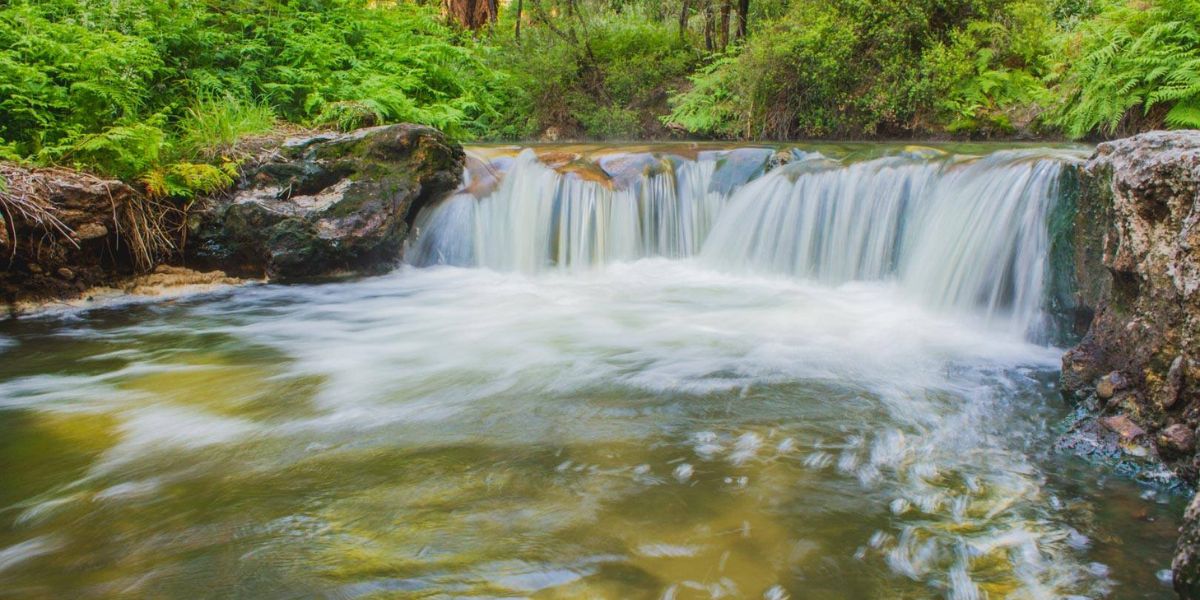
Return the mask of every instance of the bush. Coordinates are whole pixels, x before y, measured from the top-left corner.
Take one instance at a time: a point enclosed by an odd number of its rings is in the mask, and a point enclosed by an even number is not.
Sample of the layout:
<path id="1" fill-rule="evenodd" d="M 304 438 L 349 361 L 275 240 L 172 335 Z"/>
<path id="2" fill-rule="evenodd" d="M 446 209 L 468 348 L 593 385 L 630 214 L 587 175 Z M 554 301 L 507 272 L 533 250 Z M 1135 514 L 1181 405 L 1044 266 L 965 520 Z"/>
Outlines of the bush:
<path id="1" fill-rule="evenodd" d="M 523 29 L 520 42 L 506 32 L 497 40 L 503 49 L 491 56 L 491 67 L 512 73 L 507 117 L 497 124 L 490 137 L 517 138 L 536 136 L 553 127 L 565 136 L 607 139 L 624 139 L 663 135 L 657 117 L 665 111 L 668 89 L 678 86 L 699 62 L 700 53 L 688 38 L 680 38 L 676 25 L 651 13 L 649 8 L 628 7 L 620 12 L 606 12 L 548 25 L 546 13 L 531 12 L 537 19 Z"/>

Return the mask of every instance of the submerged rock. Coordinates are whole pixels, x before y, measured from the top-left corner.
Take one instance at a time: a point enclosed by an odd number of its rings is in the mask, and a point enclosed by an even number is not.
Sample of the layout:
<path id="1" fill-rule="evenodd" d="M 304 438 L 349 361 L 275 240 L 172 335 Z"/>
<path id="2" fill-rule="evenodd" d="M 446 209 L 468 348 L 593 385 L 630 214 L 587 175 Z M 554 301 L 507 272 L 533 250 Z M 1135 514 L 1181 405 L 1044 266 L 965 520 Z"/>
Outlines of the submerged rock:
<path id="1" fill-rule="evenodd" d="M 769 148 L 738 148 L 725 153 L 717 162 L 716 169 L 712 178 L 709 191 L 717 192 L 724 195 L 729 195 L 736 189 L 751 180 L 762 175 L 770 168 L 772 159 L 776 157 L 776 151 Z M 782 166 L 782 160 L 775 166 Z"/>
<path id="2" fill-rule="evenodd" d="M 349 134 L 326 134 L 290 140 L 245 173 L 233 193 L 210 201 L 190 224 L 193 259 L 239 275 L 266 276 L 282 279 L 317 276 L 346 272 L 371 272 L 386 268 L 397 262 L 405 236 L 419 208 L 459 186 L 464 164 L 464 150 L 437 130 L 422 126 L 403 124 L 362 129 Z"/>

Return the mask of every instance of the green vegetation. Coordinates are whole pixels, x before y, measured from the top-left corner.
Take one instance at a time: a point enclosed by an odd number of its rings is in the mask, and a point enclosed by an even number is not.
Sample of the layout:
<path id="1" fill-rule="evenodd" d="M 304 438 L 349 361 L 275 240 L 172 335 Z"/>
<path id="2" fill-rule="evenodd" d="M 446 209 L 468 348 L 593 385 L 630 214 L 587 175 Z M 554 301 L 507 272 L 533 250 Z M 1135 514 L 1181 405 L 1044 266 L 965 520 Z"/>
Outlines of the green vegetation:
<path id="1" fill-rule="evenodd" d="M 486 52 L 470 35 L 445 24 L 434 9 L 403 4 L 377 9 L 355 0 L 15 0 L 0 7 L 0 157 L 21 158 L 40 164 L 62 164 L 145 184 L 151 194 L 186 197 L 228 184 L 233 149 L 242 137 L 269 132 L 279 122 L 350 128 L 382 122 L 413 121 L 431 124 L 461 136 L 484 134 L 497 113 L 503 77 L 481 61 Z"/>
<path id="2" fill-rule="evenodd" d="M 1036 136 L 1086 138 L 1126 134 L 1150 127 L 1200 127 L 1200 0 L 511 0 L 52 0 L 11 0 L 0 5 L 0 159 L 76 167 L 141 184 L 147 195 L 183 199 L 230 184 L 243 140 L 294 127 L 356 127 L 404 120 L 434 125 L 461 139 L 629 139 L 673 137 L 761 138 L 957 136 L 961 137 Z"/>
<path id="3" fill-rule="evenodd" d="M 1157 0 L 1150 2 L 1119 2 L 1108 5 L 1093 19 L 1083 23 L 1066 41 L 1064 59 L 1071 65 L 1064 78 L 1066 108 L 1053 121 L 1073 137 L 1082 137 L 1095 130 L 1108 134 L 1120 134 L 1162 124 L 1176 128 L 1200 128 L 1200 0 Z"/>

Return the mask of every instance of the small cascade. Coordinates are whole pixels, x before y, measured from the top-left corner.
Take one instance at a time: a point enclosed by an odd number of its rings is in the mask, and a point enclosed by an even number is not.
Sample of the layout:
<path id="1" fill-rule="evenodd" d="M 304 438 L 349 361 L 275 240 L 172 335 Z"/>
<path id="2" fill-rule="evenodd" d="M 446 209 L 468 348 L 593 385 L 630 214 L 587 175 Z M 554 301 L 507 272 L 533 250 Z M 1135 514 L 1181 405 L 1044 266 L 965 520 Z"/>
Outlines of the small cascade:
<path id="1" fill-rule="evenodd" d="M 848 164 L 814 153 L 795 152 L 793 162 L 763 174 L 766 157 L 761 150 L 748 151 L 764 168 L 746 167 L 747 149 L 703 154 L 696 160 L 642 155 L 623 161 L 629 168 L 601 182 L 544 166 L 532 150 L 525 150 L 507 164 L 498 187 L 480 199 L 465 193 L 453 196 L 419 216 L 417 237 L 407 255 L 408 263 L 419 266 L 443 264 L 533 273 L 549 270 L 580 270 L 649 257 L 694 258 L 701 265 L 731 273 L 786 276 L 833 285 L 854 281 L 891 281 L 926 305 L 941 310 L 972 311 L 1023 333 L 1036 332 L 1041 326 L 1048 243 L 1047 221 L 1055 203 L 1062 168 L 1072 157 L 1040 151 L 1000 151 L 981 157 L 909 152 Z M 735 153 L 741 180 L 731 186 L 724 160 Z M 621 159 L 601 158 L 602 170 Z"/>
<path id="2" fill-rule="evenodd" d="M 844 167 L 819 158 L 790 165 L 746 186 L 736 193 L 705 245 L 701 258 L 707 263 L 727 271 L 783 274 L 834 284 L 855 280 L 897 279 L 904 289 L 938 309 L 982 310 L 990 320 L 1004 320 L 1022 332 L 1039 326 L 1048 248 L 1048 216 L 1055 200 L 1063 160 L 1016 152 L 998 152 L 980 159 L 931 160 L 910 156 L 888 157 Z"/>
<path id="3" fill-rule="evenodd" d="M 579 269 L 653 256 L 684 258 L 698 253 L 724 202 L 724 195 L 708 191 L 715 164 L 713 160 L 688 161 L 664 159 L 660 168 L 620 185 L 608 185 L 561 173 L 542 164 L 531 150 L 519 154 L 495 192 L 477 201 L 470 194 L 457 194 L 418 217 L 417 228 L 420 234 L 406 256 L 409 263 L 420 266 L 436 265 L 477 266 L 509 271 L 536 272 L 553 269 Z"/>

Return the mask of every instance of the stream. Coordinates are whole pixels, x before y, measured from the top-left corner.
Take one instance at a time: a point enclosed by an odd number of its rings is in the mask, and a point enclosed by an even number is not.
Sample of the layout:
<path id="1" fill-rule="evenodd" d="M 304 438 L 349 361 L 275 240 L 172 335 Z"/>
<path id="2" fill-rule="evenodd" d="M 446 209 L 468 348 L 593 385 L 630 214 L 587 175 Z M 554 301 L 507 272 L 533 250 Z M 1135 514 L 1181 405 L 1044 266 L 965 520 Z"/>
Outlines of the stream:
<path id="1" fill-rule="evenodd" d="M 730 598 L 801 599 L 1166 598 L 1173 594 L 1158 572 L 1169 568 L 1184 499 L 1051 449 L 1071 409 L 1056 390 L 1063 341 L 1052 316 L 1054 224 L 1064 169 L 1084 155 L 1078 147 L 817 145 L 789 150 L 786 164 L 766 169 L 777 148 L 666 145 L 646 148 L 476 146 L 464 189 L 418 215 L 402 265 L 387 275 L 321 283 L 256 285 L 168 301 L 136 302 L 0 322 L 0 598 Z"/>

